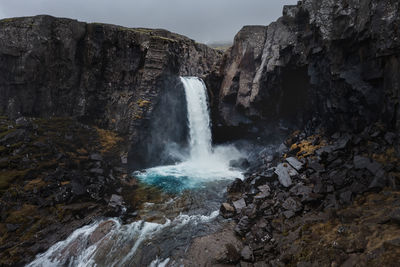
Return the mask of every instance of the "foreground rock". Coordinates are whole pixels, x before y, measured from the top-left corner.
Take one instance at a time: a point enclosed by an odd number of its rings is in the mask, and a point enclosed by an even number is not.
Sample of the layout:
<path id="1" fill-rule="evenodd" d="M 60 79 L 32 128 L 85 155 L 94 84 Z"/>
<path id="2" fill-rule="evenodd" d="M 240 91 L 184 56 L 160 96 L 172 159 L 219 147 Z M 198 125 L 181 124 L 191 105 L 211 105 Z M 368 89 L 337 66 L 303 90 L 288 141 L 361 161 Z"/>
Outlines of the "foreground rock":
<path id="1" fill-rule="evenodd" d="M 400 152 L 398 148 L 399 136 L 395 137 L 388 142 L 382 133 L 389 132 L 379 124 L 367 127 L 361 134 L 354 135 L 338 131 L 330 137 L 323 134 L 309 136 L 299 131 L 294 132 L 284 143 L 289 148 L 288 152 L 280 154 L 272 163 L 267 162 L 255 169 L 250 169 L 243 183 L 236 182 L 228 188 L 229 203 L 223 204 L 228 208 L 231 202 L 236 212 L 232 217 L 238 223 L 234 229 L 235 233 L 242 238 L 246 250 L 241 254 L 241 260 L 254 263 L 261 261 L 272 266 L 299 265 L 303 266 L 350 264 L 359 261 L 364 265 L 377 266 L 380 261 L 388 263 L 398 260 L 398 247 L 396 241 L 400 236 L 400 228 L 396 220 L 400 193 L 392 190 L 400 190 Z M 271 171 L 276 173 L 268 179 L 259 179 Z M 232 212 L 224 212 L 224 216 L 229 217 Z M 391 190 L 378 193 L 386 188 Z M 389 231 L 394 235 L 385 236 Z M 322 130 L 314 130 L 322 133 Z"/>

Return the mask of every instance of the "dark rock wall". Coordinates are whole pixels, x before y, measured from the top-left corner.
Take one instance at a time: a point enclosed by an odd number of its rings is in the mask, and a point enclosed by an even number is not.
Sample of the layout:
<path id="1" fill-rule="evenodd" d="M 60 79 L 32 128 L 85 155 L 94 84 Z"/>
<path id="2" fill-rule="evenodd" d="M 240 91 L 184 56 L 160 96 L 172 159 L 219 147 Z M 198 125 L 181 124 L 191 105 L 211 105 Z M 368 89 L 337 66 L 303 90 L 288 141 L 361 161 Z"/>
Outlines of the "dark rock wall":
<path id="1" fill-rule="evenodd" d="M 266 27 L 254 26 L 246 26 L 237 35 L 232 49 L 226 54 L 221 73 L 222 84 L 220 90 L 217 120 L 222 128 L 243 127 L 247 125 L 274 123 L 283 120 L 298 127 L 303 126 L 314 117 L 331 129 L 349 129 L 359 131 L 371 122 L 382 121 L 391 128 L 399 129 L 399 108 L 400 70 L 399 66 L 400 46 L 400 19 L 399 2 L 391 0 L 346 1 L 342 0 L 321 1 L 317 0 L 305 0 L 299 2 L 297 6 L 286 6 L 280 19 Z"/>
<path id="2" fill-rule="evenodd" d="M 0 20 L 0 113 L 15 118 L 22 116 L 50 117 L 73 116 L 84 122 L 119 132 L 130 137 L 134 152 L 143 156 L 145 152 L 135 149 L 140 140 L 147 140 L 144 136 L 149 135 L 152 128 L 150 121 L 154 118 L 153 113 L 163 95 L 169 91 L 175 96 L 183 95 L 176 91 L 182 89 L 177 81 L 179 76 L 198 76 L 203 77 L 211 72 L 213 67 L 221 56 L 220 52 L 180 35 L 163 30 L 134 29 L 96 23 L 88 24 L 68 19 L 64 19 L 47 16 L 30 17 Z M 173 132 L 169 124 L 159 125 L 158 130 L 167 134 Z M 183 105 L 184 98 L 173 103 Z M 172 138 L 185 135 L 184 131 Z M 164 112 L 169 113 L 168 107 L 163 107 Z M 174 107 L 170 106 L 171 112 L 175 114 Z M 167 139 L 158 141 L 163 144 Z"/>

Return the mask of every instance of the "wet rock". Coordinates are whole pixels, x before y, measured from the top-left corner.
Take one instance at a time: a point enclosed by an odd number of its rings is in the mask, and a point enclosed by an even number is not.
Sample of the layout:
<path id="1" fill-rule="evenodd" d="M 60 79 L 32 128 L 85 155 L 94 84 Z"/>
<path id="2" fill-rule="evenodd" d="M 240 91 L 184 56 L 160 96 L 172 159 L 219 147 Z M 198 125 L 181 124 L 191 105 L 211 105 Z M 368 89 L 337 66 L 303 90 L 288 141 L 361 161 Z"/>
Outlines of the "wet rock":
<path id="1" fill-rule="evenodd" d="M 221 203 L 220 211 L 221 215 L 225 218 L 229 218 L 234 216 L 233 215 L 235 214 L 235 209 L 228 203 L 223 203 L 222 205 Z"/>
<path id="2" fill-rule="evenodd" d="M 105 221 L 98 225 L 98 226 L 91 235 L 90 235 L 88 239 L 89 245 L 91 245 L 95 244 L 100 240 L 104 238 L 112 229 L 115 226 L 115 222 L 113 221 Z"/>
<path id="3" fill-rule="evenodd" d="M 110 199 L 108 205 L 111 207 L 122 207 L 124 204 L 123 197 L 119 195 L 113 194 Z"/>
<path id="4" fill-rule="evenodd" d="M 249 166 L 250 168 L 250 164 L 249 161 L 245 158 L 241 158 L 237 160 L 231 160 L 229 163 L 230 166 L 234 168 L 239 168 L 244 170 L 248 168 Z"/>
<path id="5" fill-rule="evenodd" d="M 293 157 L 288 157 L 290 158 L 286 158 L 286 161 L 294 168 L 298 171 L 301 171 L 303 168 L 304 164 L 295 158 Z"/>
<path id="6" fill-rule="evenodd" d="M 241 256 L 244 261 L 246 261 L 250 262 L 254 261 L 253 251 L 251 250 L 249 246 L 245 246 L 242 250 L 241 252 Z"/>
<path id="7" fill-rule="evenodd" d="M 259 173 L 259 175 L 254 178 L 251 183 L 252 186 L 257 187 L 261 185 L 265 185 L 266 183 L 275 181 L 277 177 L 277 176 L 273 169 L 269 169 Z"/>
<path id="8" fill-rule="evenodd" d="M 244 184 L 242 180 L 238 178 L 236 178 L 233 183 L 232 183 L 228 186 L 227 191 L 229 193 L 239 193 L 243 191 Z"/>
<path id="9" fill-rule="evenodd" d="M 240 236 L 244 236 L 250 229 L 250 222 L 248 217 L 246 216 L 242 216 L 244 217 L 241 217 L 238 223 L 235 228 L 235 232 Z"/>
<path id="10" fill-rule="evenodd" d="M 279 147 L 277 151 L 279 155 L 280 154 L 281 155 L 285 153 L 289 150 L 287 146 L 283 143 L 279 146 Z"/>
<path id="11" fill-rule="evenodd" d="M 279 182 L 285 187 L 289 187 L 292 185 L 292 181 L 288 171 L 287 165 L 285 168 L 284 164 L 281 163 L 276 167 L 275 172 L 278 176 Z"/>
<path id="12" fill-rule="evenodd" d="M 235 208 L 237 212 L 239 212 L 244 208 L 246 207 L 246 203 L 244 199 L 242 198 L 238 200 L 233 202 L 234 208 Z"/>

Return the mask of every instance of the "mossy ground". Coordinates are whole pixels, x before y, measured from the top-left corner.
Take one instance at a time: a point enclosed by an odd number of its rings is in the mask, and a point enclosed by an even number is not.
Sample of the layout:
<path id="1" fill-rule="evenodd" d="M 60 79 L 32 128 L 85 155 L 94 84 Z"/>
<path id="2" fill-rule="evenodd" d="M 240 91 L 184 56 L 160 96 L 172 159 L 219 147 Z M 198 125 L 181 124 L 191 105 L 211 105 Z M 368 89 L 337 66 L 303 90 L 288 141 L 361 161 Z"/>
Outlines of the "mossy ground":
<path id="1" fill-rule="evenodd" d="M 323 266 L 341 266 L 347 262 L 348 266 L 397 266 L 400 261 L 400 224 L 391 220 L 390 215 L 393 210 L 400 207 L 400 192 L 387 190 L 380 193 L 370 193 L 358 197 L 352 205 L 334 212 L 329 219 L 316 222 L 306 223 L 297 227 L 285 230 L 286 234 L 282 233 L 283 236 L 290 236 L 296 233 L 294 238 L 286 244 L 286 250 L 290 252 L 285 255 L 284 259 L 286 266 L 298 266 L 297 264 L 301 262 L 311 262 Z M 306 215 L 302 220 L 307 221 Z"/>
<path id="2" fill-rule="evenodd" d="M 35 254 L 47 248 L 44 244 L 51 245 L 44 240 L 55 234 L 60 237 L 65 238 L 65 234 L 75 229 L 68 227 L 68 223 L 78 228 L 77 217 L 83 219 L 98 214 L 104 204 L 91 202 L 88 197 L 74 198 L 72 203 L 64 203 L 60 200 L 56 201 L 55 194 L 67 189 L 70 184 L 70 179 L 66 172 L 83 173 L 90 159 L 90 153 L 100 153 L 105 158 L 120 161 L 120 154 L 126 146 L 125 139 L 110 131 L 82 124 L 70 118 L 29 119 L 31 126 L 22 126 L 4 117 L 0 117 L 0 140 L 9 134 L 17 130 L 24 130 L 23 136 L 0 143 L 0 242 L 0 266 L 11 266 L 24 263 L 35 256 Z M 71 208 L 74 203 L 79 205 Z"/>

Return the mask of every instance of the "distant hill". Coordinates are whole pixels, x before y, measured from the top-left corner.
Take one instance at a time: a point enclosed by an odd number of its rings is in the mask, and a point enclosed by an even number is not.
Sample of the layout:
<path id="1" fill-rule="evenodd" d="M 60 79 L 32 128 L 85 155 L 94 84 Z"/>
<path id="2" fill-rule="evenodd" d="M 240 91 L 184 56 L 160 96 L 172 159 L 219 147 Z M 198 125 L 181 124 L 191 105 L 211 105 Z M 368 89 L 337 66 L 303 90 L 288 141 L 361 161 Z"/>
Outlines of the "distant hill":
<path id="1" fill-rule="evenodd" d="M 219 50 L 225 51 L 229 49 L 233 44 L 232 42 L 213 42 L 215 43 L 211 43 L 207 44 L 208 46 L 213 48 Z"/>

